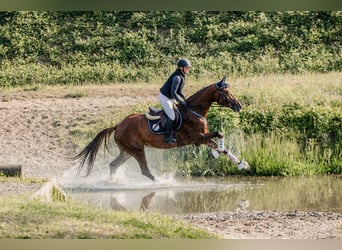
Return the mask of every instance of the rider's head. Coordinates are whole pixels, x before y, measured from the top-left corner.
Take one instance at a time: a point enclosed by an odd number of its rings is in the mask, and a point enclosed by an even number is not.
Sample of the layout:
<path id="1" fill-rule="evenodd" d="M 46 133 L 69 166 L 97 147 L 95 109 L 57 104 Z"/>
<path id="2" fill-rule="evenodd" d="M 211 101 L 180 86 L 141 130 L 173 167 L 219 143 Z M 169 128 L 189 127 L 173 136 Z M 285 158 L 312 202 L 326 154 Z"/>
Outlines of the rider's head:
<path id="1" fill-rule="evenodd" d="M 177 63 L 177 67 L 185 74 L 188 74 L 190 70 L 191 66 L 191 63 L 189 62 L 190 61 L 184 58 L 180 58 L 182 59 L 179 59 Z"/>

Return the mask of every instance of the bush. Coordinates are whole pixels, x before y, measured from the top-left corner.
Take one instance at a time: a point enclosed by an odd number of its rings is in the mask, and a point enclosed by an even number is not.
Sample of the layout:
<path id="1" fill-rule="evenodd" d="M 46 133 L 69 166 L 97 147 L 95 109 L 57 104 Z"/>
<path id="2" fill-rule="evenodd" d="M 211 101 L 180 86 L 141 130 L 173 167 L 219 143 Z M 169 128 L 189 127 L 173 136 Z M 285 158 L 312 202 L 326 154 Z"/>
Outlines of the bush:
<path id="1" fill-rule="evenodd" d="M 124 82 L 128 79 L 139 80 L 165 78 L 179 57 L 187 57 L 194 62 L 193 74 L 196 78 L 207 77 L 215 78 L 219 75 L 244 76 L 269 73 L 327 72 L 341 69 L 340 11 L 300 12 L 262 12 L 250 11 L 246 12 L 222 11 L 216 12 L 194 11 L 180 12 L 176 11 L 130 12 L 73 12 L 18 11 L 16 12 L 0 12 L 0 75 L 2 79 L 0 85 L 13 86 L 24 83 L 51 82 L 50 76 L 54 74 L 66 75 L 66 79 L 59 79 L 56 83 L 63 82 L 74 83 L 100 82 L 107 83 L 115 81 Z M 107 68 L 118 66 L 127 71 L 122 78 L 118 74 L 102 76 L 103 72 L 97 67 L 102 64 Z M 33 65 L 44 70 L 44 74 L 31 70 Z M 14 77 L 12 69 L 21 68 L 21 73 Z M 86 72 L 80 76 L 79 72 L 84 70 Z"/>

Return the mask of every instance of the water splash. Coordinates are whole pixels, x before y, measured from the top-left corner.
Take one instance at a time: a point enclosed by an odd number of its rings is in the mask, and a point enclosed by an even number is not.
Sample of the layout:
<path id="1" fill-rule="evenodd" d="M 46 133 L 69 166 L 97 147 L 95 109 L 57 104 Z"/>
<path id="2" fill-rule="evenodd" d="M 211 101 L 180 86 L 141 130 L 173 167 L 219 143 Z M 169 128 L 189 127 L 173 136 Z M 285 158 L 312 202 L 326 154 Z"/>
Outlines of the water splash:
<path id="1" fill-rule="evenodd" d="M 102 161 L 95 164 L 92 172 L 86 177 L 84 173 L 78 174 L 77 168 L 79 167 L 76 164 L 64 172 L 62 176 L 57 179 L 59 185 L 66 189 L 91 189 L 93 190 L 97 189 L 108 190 L 110 189 L 115 190 L 120 190 L 147 189 L 151 188 L 174 187 L 180 185 L 172 173 L 157 176 L 155 181 L 153 181 L 141 174 L 140 169 L 135 161 L 133 159 L 119 167 L 115 174 L 111 176 L 109 171 L 108 162 Z"/>
<path id="2" fill-rule="evenodd" d="M 154 154 L 154 151 L 147 151 L 148 159 L 150 163 L 150 170 L 157 178 L 153 181 L 141 174 L 140 168 L 137 163 L 133 158 L 129 159 L 126 163 L 119 167 L 114 175 L 110 177 L 109 164 L 110 160 L 98 158 L 90 175 L 84 177 L 85 173 L 77 174 L 78 167 L 76 164 L 67 170 L 61 177 L 57 179 L 58 184 L 66 191 L 73 200 L 84 203 L 89 206 L 94 206 L 117 210 L 140 210 L 161 211 L 172 213 L 185 210 L 179 206 L 187 204 L 197 206 L 195 203 L 203 199 L 213 192 L 220 192 L 225 190 L 245 188 L 246 184 L 229 183 L 225 182 L 219 183 L 215 180 L 206 178 L 198 178 L 176 177 L 172 171 L 165 170 L 166 166 L 163 162 L 162 154 Z M 190 200 L 196 198 L 196 202 Z"/>

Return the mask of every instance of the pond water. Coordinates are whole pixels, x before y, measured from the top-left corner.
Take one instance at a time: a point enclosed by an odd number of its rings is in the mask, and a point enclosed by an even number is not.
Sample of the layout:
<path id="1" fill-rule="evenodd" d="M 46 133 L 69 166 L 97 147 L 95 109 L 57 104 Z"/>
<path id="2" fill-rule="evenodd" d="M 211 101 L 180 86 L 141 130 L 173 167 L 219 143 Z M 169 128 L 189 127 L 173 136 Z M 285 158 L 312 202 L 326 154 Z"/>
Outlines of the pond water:
<path id="1" fill-rule="evenodd" d="M 101 178 L 90 181 L 74 181 L 61 183 L 64 190 L 68 193 L 72 200 L 91 206 L 114 210 L 131 211 L 138 211 L 145 210 L 158 212 L 164 214 L 181 214 L 215 212 L 246 210 L 274 210 L 291 211 L 295 210 L 316 211 L 327 211 L 342 212 L 342 176 L 320 176 L 318 177 L 293 177 L 279 178 L 273 177 L 269 178 L 253 177 L 234 177 L 206 178 L 202 177 L 192 178 L 160 178 L 155 184 L 145 178 L 125 180 L 109 180 Z"/>

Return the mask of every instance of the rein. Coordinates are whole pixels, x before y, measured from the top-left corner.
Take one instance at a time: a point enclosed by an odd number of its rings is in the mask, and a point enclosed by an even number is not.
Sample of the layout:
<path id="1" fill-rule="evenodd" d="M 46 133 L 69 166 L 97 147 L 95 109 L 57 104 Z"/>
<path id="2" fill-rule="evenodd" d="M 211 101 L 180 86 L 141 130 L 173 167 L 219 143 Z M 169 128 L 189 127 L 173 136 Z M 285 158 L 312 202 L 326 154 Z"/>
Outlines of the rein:
<path id="1" fill-rule="evenodd" d="M 206 118 L 205 117 L 201 115 L 189 108 L 187 108 L 191 113 L 200 118 L 202 118 L 206 120 Z"/>
<path id="2" fill-rule="evenodd" d="M 190 112 L 197 117 L 199 117 L 199 118 L 204 120 L 206 125 L 207 123 L 208 125 L 208 123 L 207 119 L 203 116 L 199 114 L 190 108 L 188 106 L 186 109 Z"/>
<path id="3" fill-rule="evenodd" d="M 223 92 L 223 88 L 224 89 L 229 87 L 229 84 L 222 82 L 225 80 L 223 79 L 220 83 L 216 83 L 215 86 L 218 92 L 219 96 L 222 100 L 222 103 L 225 103 L 230 104 L 230 100 L 227 97 Z M 199 108 L 200 110 L 204 110 L 208 108 L 207 106 L 197 105 L 190 105 L 186 104 L 189 105 L 184 109 L 189 109 L 191 112 L 199 117 L 204 117 L 191 109 L 192 108 Z M 216 104 L 211 104 L 209 108 L 211 107 L 216 108 L 221 108 L 225 105 L 218 104 L 216 101 Z M 202 88 L 202 90 L 198 91 L 196 94 L 203 90 Z M 209 87 L 205 87 L 207 88 L 203 88 L 206 89 Z"/>

